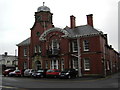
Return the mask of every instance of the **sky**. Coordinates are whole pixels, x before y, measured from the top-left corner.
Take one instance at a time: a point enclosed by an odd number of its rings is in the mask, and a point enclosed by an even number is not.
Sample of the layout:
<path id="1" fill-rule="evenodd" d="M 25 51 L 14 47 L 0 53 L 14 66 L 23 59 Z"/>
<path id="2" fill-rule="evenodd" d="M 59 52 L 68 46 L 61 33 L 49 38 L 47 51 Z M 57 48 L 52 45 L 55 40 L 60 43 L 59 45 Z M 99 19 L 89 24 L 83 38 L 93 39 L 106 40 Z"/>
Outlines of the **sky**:
<path id="1" fill-rule="evenodd" d="M 18 50 L 18 48 L 16 45 L 18 44 L 29 37 L 30 37 L 30 27 L 31 29 L 33 25 L 35 20 L 34 15 L 36 11 L 37 13 L 37 8 L 43 5 L 43 2 L 45 2 L 45 6 L 48 6 L 53 14 L 53 23 L 55 26 L 56 27 L 63 28 L 67 26 L 70 26 L 70 16 L 73 15 L 76 17 L 76 26 L 82 25 L 86 25 L 87 23 L 86 15 L 91 14 L 93 14 L 93 20 L 94 28 L 96 28 L 98 30 L 103 32 L 103 33 L 108 35 L 108 44 L 113 46 L 112 47 L 117 51 L 118 51 L 118 4 L 119 0 L 0 0 L 0 54 L 4 54 L 4 52 L 8 52 L 9 55 L 15 55 L 15 50 L 19 51 Z"/>

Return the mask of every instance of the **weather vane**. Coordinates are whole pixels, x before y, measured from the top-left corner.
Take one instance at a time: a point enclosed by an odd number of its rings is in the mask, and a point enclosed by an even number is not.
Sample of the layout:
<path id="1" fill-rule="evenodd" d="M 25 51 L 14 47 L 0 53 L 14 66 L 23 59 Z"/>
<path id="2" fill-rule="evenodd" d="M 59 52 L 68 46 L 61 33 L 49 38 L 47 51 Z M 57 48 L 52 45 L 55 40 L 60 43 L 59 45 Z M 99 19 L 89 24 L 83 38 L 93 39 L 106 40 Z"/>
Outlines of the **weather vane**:
<path id="1" fill-rule="evenodd" d="M 43 7 L 45 3 L 46 2 L 43 2 Z"/>

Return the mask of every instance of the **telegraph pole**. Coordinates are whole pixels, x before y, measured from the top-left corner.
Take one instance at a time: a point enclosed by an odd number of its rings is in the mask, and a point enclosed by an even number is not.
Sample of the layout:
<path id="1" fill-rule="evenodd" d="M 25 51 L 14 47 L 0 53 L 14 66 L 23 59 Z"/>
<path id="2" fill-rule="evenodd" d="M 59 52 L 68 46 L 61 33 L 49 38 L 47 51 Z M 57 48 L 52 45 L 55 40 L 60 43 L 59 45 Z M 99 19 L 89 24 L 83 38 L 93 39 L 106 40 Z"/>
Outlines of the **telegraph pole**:
<path id="1" fill-rule="evenodd" d="M 78 50 L 78 76 L 81 77 L 82 77 L 81 70 L 81 59 L 80 46 L 80 40 L 81 39 L 77 38 L 77 42 Z"/>

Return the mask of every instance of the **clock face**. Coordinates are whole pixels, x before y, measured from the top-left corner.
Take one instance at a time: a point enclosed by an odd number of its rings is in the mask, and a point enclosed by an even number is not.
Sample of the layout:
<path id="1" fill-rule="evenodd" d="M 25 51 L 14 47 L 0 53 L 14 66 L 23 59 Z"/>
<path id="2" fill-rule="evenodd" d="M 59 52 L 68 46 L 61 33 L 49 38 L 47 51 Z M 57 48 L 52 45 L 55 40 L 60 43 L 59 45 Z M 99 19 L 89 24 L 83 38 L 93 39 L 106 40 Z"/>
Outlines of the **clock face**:
<path id="1" fill-rule="evenodd" d="M 38 16 L 37 21 L 41 21 L 41 16 Z"/>
<path id="2" fill-rule="evenodd" d="M 41 21 L 42 17 L 41 16 L 37 16 L 35 17 L 37 21 Z"/>

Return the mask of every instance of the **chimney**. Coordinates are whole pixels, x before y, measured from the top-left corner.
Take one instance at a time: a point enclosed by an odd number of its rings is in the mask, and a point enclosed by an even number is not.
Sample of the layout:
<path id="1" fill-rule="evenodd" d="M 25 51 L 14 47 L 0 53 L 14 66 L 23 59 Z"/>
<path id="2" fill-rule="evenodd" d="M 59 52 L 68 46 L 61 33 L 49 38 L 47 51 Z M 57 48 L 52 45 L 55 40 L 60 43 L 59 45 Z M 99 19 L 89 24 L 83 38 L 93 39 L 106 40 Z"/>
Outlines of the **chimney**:
<path id="1" fill-rule="evenodd" d="M 70 17 L 70 26 L 72 29 L 76 27 L 75 17 L 72 15 Z"/>
<path id="2" fill-rule="evenodd" d="M 85 16 L 87 16 L 87 24 L 93 27 L 93 14 L 90 14 Z"/>

